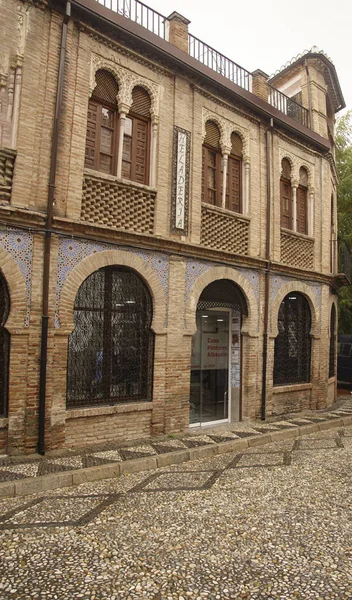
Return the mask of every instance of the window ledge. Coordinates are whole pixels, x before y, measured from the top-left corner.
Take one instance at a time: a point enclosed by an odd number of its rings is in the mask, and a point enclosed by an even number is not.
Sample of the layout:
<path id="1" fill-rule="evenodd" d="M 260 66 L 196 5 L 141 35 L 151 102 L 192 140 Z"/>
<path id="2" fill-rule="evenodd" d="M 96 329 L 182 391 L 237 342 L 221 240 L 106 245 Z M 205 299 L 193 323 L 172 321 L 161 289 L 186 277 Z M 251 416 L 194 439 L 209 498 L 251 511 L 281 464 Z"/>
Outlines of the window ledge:
<path id="1" fill-rule="evenodd" d="M 246 222 L 250 222 L 251 218 L 248 216 L 241 213 L 239 213 L 220 207 L 211 204 L 206 202 L 201 202 L 202 207 L 207 208 L 215 212 L 229 216 L 235 217 L 240 220 L 242 220 Z"/>
<path id="2" fill-rule="evenodd" d="M 336 379 L 336 376 L 335 375 L 329 378 L 328 379 L 328 385 L 333 384 L 331 383 L 335 383 Z"/>
<path id="3" fill-rule="evenodd" d="M 152 402 L 142 402 L 136 403 L 125 404 L 121 404 L 112 406 L 107 405 L 101 406 L 71 409 L 66 410 L 66 420 L 77 418 L 93 417 L 106 415 L 113 414 L 117 414 L 135 412 L 140 412 L 151 411 L 153 407 Z"/>
<path id="4" fill-rule="evenodd" d="M 282 227 L 281 228 L 281 232 L 292 236 L 293 237 L 301 238 L 305 240 L 308 240 L 314 242 L 315 240 L 315 238 L 306 234 L 295 232 L 292 230 Z"/>
<path id="5" fill-rule="evenodd" d="M 290 392 L 296 392 L 301 391 L 308 390 L 312 389 L 312 383 L 304 383 L 300 384 L 288 384 L 277 386 L 273 386 L 273 394 L 276 394 Z"/>
<path id="6" fill-rule="evenodd" d="M 96 179 L 101 180 L 107 181 L 113 183 L 118 183 L 122 184 L 126 187 L 137 188 L 148 191 L 149 192 L 156 193 L 157 189 L 134 181 L 128 180 L 111 175 L 92 169 L 84 168 L 84 176 L 88 176 Z"/>

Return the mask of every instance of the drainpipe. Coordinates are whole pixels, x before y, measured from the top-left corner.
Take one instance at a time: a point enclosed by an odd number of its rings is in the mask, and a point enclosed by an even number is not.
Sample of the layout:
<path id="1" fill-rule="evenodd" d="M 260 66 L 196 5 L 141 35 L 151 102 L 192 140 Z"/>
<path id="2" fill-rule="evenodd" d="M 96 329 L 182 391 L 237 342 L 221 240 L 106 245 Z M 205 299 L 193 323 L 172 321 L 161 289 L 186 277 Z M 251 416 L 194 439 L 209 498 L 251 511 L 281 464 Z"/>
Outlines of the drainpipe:
<path id="1" fill-rule="evenodd" d="M 59 121 L 61 112 L 65 61 L 68 24 L 71 14 L 71 0 L 66 1 L 66 9 L 62 27 L 56 99 L 54 122 L 51 149 L 47 210 L 44 251 L 43 278 L 42 310 L 41 331 L 40 381 L 39 388 L 39 422 L 38 443 L 37 450 L 39 454 L 45 454 L 45 412 L 46 390 L 47 364 L 48 321 L 49 320 L 48 311 L 49 290 L 50 278 L 50 263 L 53 210 L 55 191 L 56 170 L 58 145 L 59 125 Z"/>
<path id="2" fill-rule="evenodd" d="M 265 421 L 266 411 L 266 388 L 267 366 L 267 355 L 268 333 L 269 311 L 270 276 L 271 262 L 271 179 L 271 147 L 273 124 L 273 119 L 270 120 L 270 125 L 266 132 L 266 161 L 267 183 L 267 199 L 266 212 L 267 216 L 266 223 L 266 247 L 265 256 L 267 263 L 267 267 L 265 271 L 265 285 L 264 308 L 264 321 L 263 344 L 263 362 L 262 385 L 261 419 Z"/>

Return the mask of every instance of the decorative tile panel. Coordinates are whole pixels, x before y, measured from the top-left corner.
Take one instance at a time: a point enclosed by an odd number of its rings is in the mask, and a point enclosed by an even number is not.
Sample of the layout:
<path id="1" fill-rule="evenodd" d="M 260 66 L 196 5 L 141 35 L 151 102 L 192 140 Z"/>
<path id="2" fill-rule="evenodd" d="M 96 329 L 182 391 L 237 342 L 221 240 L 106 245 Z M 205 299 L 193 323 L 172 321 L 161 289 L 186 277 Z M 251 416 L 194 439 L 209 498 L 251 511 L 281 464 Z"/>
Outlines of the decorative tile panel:
<path id="1" fill-rule="evenodd" d="M 58 266 L 56 290 L 55 315 L 54 324 L 56 328 L 60 327 L 58 314 L 59 308 L 60 297 L 63 286 L 70 272 L 83 260 L 89 256 L 96 253 L 108 250 L 119 250 L 133 254 L 139 257 L 152 269 L 159 280 L 164 291 L 166 303 L 168 299 L 168 284 L 169 272 L 168 257 L 162 253 L 140 250 L 136 251 L 122 246 L 117 246 L 105 243 L 98 243 L 80 240 L 74 240 L 70 238 L 61 238 L 59 242 L 58 259 Z"/>
<path id="2" fill-rule="evenodd" d="M 0 244 L 12 257 L 18 266 L 25 280 L 26 292 L 27 299 L 26 315 L 24 323 L 25 328 L 29 326 L 30 312 L 32 273 L 33 245 L 33 234 L 29 232 L 13 228 L 9 228 L 5 231 L 0 231 Z"/>
<path id="3" fill-rule="evenodd" d="M 273 302 L 277 294 L 283 285 L 290 283 L 295 280 L 291 278 L 287 277 L 273 276 L 271 279 L 270 300 L 271 304 Z M 313 282 L 309 282 L 305 281 L 304 283 L 309 286 L 314 293 L 316 297 L 317 303 L 320 310 L 321 304 L 321 285 L 317 283 Z"/>

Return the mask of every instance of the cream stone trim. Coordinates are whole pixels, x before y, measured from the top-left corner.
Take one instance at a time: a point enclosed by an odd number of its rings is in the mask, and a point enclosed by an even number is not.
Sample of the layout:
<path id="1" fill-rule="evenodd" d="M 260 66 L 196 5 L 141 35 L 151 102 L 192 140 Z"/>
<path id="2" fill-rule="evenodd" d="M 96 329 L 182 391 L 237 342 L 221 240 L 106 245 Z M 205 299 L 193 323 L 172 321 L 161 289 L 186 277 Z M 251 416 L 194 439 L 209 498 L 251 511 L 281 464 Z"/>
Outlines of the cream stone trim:
<path id="1" fill-rule="evenodd" d="M 24 329 L 24 324 L 26 316 L 27 302 L 27 297 L 25 281 L 23 276 L 17 264 L 8 252 L 4 248 L 0 247 L 0 259 L 1 271 L 6 281 L 10 297 L 10 311 L 5 327 L 10 334 L 15 333 L 15 329 Z"/>
<path id="2" fill-rule="evenodd" d="M 320 313 L 316 297 L 310 286 L 305 283 L 298 281 L 293 281 L 285 284 L 280 288 L 271 304 L 270 321 L 271 321 L 269 335 L 272 338 L 276 338 L 279 332 L 278 329 L 278 316 L 280 305 L 288 293 L 301 292 L 306 298 L 309 304 L 311 312 L 311 336 L 316 338 L 320 336 Z"/>
<path id="3" fill-rule="evenodd" d="M 70 273 L 63 287 L 60 297 L 59 310 L 60 328 L 67 334 L 74 330 L 74 322 L 73 318 L 74 310 L 74 303 L 79 287 L 88 276 L 100 268 L 111 265 L 128 267 L 136 271 L 144 281 L 148 287 L 151 294 L 153 305 L 153 317 L 151 327 L 156 334 L 164 333 L 164 324 L 166 316 L 166 301 L 164 291 L 159 280 L 153 270 L 140 258 L 132 253 L 120 250 L 112 249 L 93 254 L 81 261 Z"/>
<path id="4" fill-rule="evenodd" d="M 196 280 L 191 289 L 188 301 L 186 307 L 186 321 L 187 333 L 192 335 L 197 331 L 196 322 L 196 313 L 198 301 L 203 290 L 212 282 L 223 279 L 229 279 L 239 286 L 245 297 L 247 304 L 248 312 L 248 316 L 243 315 L 242 333 L 255 337 L 257 336 L 258 326 L 258 305 L 252 288 L 250 284 L 240 273 L 229 267 L 218 266 L 210 269 Z"/>

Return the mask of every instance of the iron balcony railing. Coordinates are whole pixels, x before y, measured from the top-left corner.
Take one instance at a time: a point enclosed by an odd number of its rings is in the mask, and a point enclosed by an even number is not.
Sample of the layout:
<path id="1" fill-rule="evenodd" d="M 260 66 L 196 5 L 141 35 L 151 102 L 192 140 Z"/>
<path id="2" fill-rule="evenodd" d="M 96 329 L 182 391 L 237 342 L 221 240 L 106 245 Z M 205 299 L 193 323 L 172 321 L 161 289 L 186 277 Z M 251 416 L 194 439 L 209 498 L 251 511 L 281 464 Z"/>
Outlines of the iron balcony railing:
<path id="1" fill-rule="evenodd" d="M 308 116 L 308 110 L 301 105 L 278 90 L 271 86 L 269 86 L 269 103 L 278 110 L 286 115 L 291 117 L 298 122 L 307 127 L 308 127 L 309 123 Z"/>
<path id="2" fill-rule="evenodd" d="M 247 91 L 252 91 L 252 74 L 248 71 L 197 38 L 190 34 L 188 35 L 189 42 L 189 55 L 208 67 L 235 83 Z"/>
<path id="3" fill-rule="evenodd" d="M 339 240 L 338 243 L 338 269 L 339 273 L 343 273 L 345 276 L 349 284 L 351 284 L 351 252 L 349 247 L 345 240 Z"/>
<path id="4" fill-rule="evenodd" d="M 164 39 L 165 39 L 165 17 L 138 0 L 95 0 L 100 4 L 113 11 L 137 23 L 151 32 Z"/>

